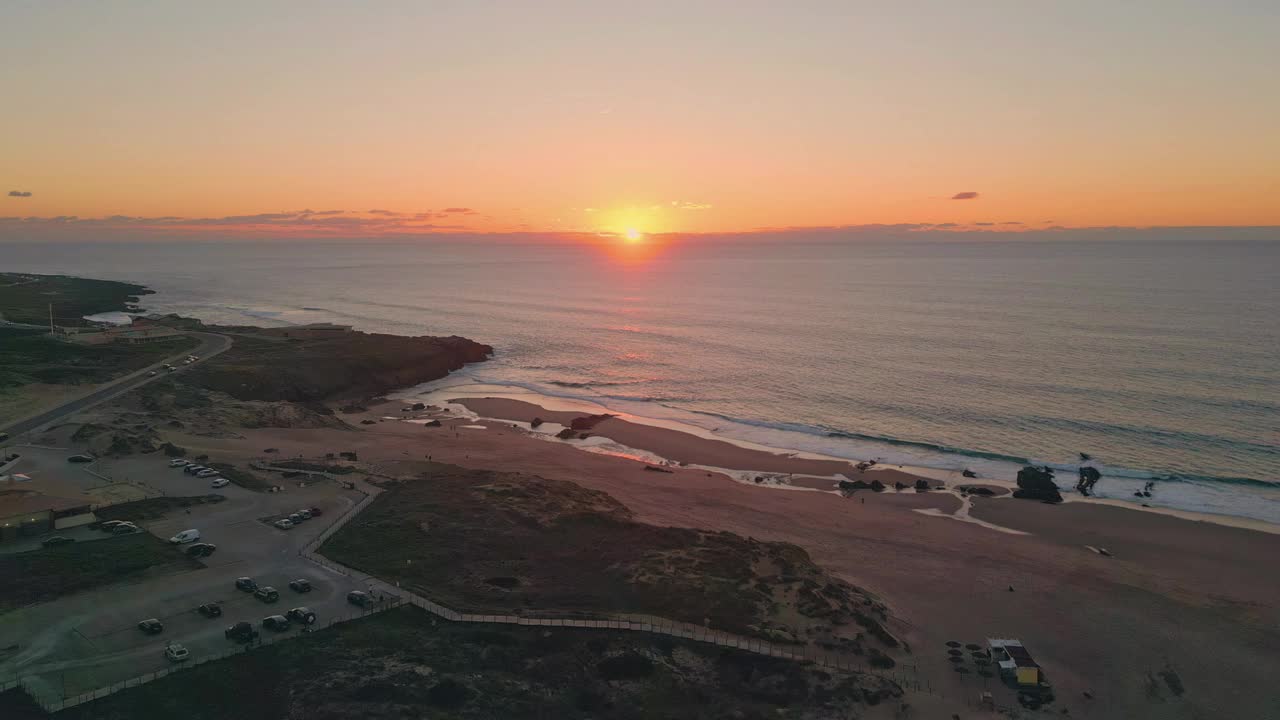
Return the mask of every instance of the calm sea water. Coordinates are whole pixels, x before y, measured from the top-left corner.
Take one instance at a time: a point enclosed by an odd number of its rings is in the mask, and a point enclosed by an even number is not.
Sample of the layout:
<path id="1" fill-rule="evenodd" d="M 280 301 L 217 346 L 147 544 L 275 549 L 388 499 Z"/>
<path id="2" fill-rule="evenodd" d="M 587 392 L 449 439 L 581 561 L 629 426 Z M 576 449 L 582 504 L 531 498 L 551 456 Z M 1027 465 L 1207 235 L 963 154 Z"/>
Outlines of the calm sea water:
<path id="1" fill-rule="evenodd" d="M 693 424 L 731 438 L 838 456 L 975 471 L 1008 478 L 1023 461 L 1053 464 L 1073 474 L 1078 452 L 1090 453 L 1103 471 L 1102 495 L 1128 499 L 1149 477 L 1158 479 L 1153 504 L 1280 521 L 1280 243 L 1205 240 L 1201 241 L 943 242 L 859 242 L 814 244 L 703 243 L 626 253 L 579 246 L 301 242 L 0 245 L 0 269 L 63 273 L 142 282 L 159 292 L 145 306 L 219 322 L 274 324 L 334 321 L 366 330 L 403 334 L 461 334 L 496 346 L 496 360 L 470 368 L 448 382 L 518 386 L 543 395 L 588 399 L 621 412 Z"/>

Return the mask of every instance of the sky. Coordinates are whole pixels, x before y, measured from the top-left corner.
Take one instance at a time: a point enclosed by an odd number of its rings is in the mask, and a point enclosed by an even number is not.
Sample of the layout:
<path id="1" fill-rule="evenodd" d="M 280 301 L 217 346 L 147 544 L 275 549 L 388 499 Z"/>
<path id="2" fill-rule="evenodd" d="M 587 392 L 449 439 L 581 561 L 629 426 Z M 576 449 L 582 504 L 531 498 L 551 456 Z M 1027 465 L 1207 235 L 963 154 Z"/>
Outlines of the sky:
<path id="1" fill-rule="evenodd" d="M 1280 226 L 1280 42 L 1280 3 L 1257 0 L 1000 1 L 666 2 L 452 2 L 58 2 L 7 0 L 0 13 L 0 238 L 65 234 L 378 235 L 429 233 L 603 233 L 620 237 L 667 233 L 734 233 L 889 224 L 1022 230 L 1059 226 Z"/>

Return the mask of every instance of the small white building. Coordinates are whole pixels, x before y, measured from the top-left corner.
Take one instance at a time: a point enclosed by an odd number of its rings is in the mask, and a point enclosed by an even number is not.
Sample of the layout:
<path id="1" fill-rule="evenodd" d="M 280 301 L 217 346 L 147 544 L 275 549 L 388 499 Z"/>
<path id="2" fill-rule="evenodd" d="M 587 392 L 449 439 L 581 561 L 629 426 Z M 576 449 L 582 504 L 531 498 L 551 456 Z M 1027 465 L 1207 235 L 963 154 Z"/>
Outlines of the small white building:
<path id="1" fill-rule="evenodd" d="M 1020 640 L 1008 639 L 989 638 L 987 642 L 993 661 L 999 669 L 1002 676 L 1012 679 L 1019 685 L 1030 686 L 1040 685 L 1041 677 L 1040 666 L 1036 663 Z"/>

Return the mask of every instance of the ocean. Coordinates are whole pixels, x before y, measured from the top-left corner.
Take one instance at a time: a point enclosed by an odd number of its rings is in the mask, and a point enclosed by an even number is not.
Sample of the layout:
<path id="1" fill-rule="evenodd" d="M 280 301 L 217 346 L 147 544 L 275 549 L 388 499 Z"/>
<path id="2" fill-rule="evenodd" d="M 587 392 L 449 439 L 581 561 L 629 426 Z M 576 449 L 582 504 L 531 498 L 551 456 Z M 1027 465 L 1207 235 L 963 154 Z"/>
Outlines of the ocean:
<path id="1" fill-rule="evenodd" d="M 138 282 L 158 291 L 142 303 L 150 311 L 175 312 L 219 323 L 274 325 L 329 321 L 383 333 L 463 335 L 496 347 L 494 361 L 469 367 L 443 382 L 459 393 L 495 387 L 533 400 L 589 402 L 628 415 L 693 426 L 728 439 L 839 457 L 948 469 L 970 468 L 982 475 L 1008 479 L 1026 462 L 1058 467 L 1060 484 L 1071 485 L 1082 452 L 1103 472 L 1099 496 L 1280 523 L 1280 242 L 1217 240 L 1204 239 L 1011 241 L 690 242 L 628 247 L 470 242 L 175 242 L 0 245 L 0 270 L 58 273 Z M 1149 479 L 1157 488 L 1150 499 L 1132 496 Z"/>

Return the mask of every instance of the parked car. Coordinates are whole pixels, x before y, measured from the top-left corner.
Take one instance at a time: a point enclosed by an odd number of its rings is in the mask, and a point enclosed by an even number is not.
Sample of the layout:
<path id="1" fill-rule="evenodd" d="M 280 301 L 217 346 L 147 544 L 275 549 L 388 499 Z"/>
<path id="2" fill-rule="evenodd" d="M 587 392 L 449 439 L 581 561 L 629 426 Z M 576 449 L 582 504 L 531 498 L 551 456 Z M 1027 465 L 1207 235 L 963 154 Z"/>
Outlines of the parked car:
<path id="1" fill-rule="evenodd" d="M 281 519 L 274 522 L 273 525 L 278 528 L 283 530 L 287 530 L 293 528 L 294 524 L 291 520 L 287 519 Z"/>
<path id="2" fill-rule="evenodd" d="M 225 478 L 221 477 L 217 477 L 212 479 L 211 484 L 211 488 L 218 489 L 227 486 L 230 481 Z"/>
<path id="3" fill-rule="evenodd" d="M 125 523 L 125 521 L 115 520 L 101 522 L 98 526 L 99 529 L 105 531 L 110 531 L 117 526 Z"/>
<path id="4" fill-rule="evenodd" d="M 255 592 L 258 588 L 256 581 L 249 577 L 240 577 L 235 582 L 235 587 L 239 590 L 246 592 Z"/>
<path id="5" fill-rule="evenodd" d="M 148 377 L 153 377 L 157 375 L 157 371 L 153 370 L 148 372 Z"/>
<path id="6" fill-rule="evenodd" d="M 62 536 L 56 536 L 45 539 L 42 543 L 42 546 L 47 547 L 54 547 L 74 543 L 75 539 Z"/>
<path id="7" fill-rule="evenodd" d="M 170 460 L 168 467 L 175 468 L 183 467 L 191 463 L 189 461 L 178 458 Z"/>
<path id="8" fill-rule="evenodd" d="M 312 586 L 308 579 L 299 578 L 301 579 L 296 579 L 289 582 L 289 587 L 296 592 L 301 593 L 306 593 L 312 591 Z"/>
<path id="9" fill-rule="evenodd" d="M 303 522 L 303 518 L 299 514 L 295 513 L 288 516 L 287 518 L 292 525 L 298 525 Z"/>
<path id="10" fill-rule="evenodd" d="M 374 602 L 373 598 L 366 592 L 362 591 L 352 591 L 347 594 L 347 601 L 351 604 L 362 608 L 371 606 Z"/>
<path id="11" fill-rule="evenodd" d="M 317 618 L 316 613 L 305 607 L 297 607 L 289 610 L 286 614 L 287 618 L 291 621 L 307 625 L 315 624 Z"/>
<path id="12" fill-rule="evenodd" d="M 207 468 L 196 473 L 196 476 L 203 478 L 212 477 L 218 475 L 219 471 L 211 468 Z"/>
<path id="13" fill-rule="evenodd" d="M 217 603 L 207 603 L 200 605 L 197 609 L 198 613 L 207 618 L 211 618 L 220 617 L 222 614 L 222 608 Z"/>
<path id="14" fill-rule="evenodd" d="M 263 619 L 262 623 L 262 627 L 276 631 L 286 631 L 289 627 L 289 619 L 281 615 L 272 615 Z"/>
<path id="15" fill-rule="evenodd" d="M 213 554 L 217 549 L 216 545 L 209 543 L 196 543 L 187 548 L 186 553 L 192 557 L 207 557 Z"/>
<path id="16" fill-rule="evenodd" d="M 131 522 L 121 522 L 121 523 L 112 527 L 110 532 L 115 535 L 129 534 L 132 533 L 139 532 L 139 528 Z"/>
<path id="17" fill-rule="evenodd" d="M 96 460 L 93 456 L 85 454 L 78 454 L 67 457 L 67 461 L 73 463 L 91 463 Z"/>
<path id="18" fill-rule="evenodd" d="M 248 622 L 238 622 L 232 626 L 228 627 L 224 634 L 226 638 L 235 641 L 244 643 L 251 642 L 259 637 L 258 631 Z"/>
<path id="19" fill-rule="evenodd" d="M 180 644 L 174 643 L 170 643 L 165 650 L 165 657 L 172 662 L 182 662 L 189 659 L 190 654 L 187 648 Z"/>
<path id="20" fill-rule="evenodd" d="M 150 635 L 158 634 L 162 632 L 164 628 L 163 624 L 158 619 L 152 618 L 139 622 L 137 626 L 143 632 Z"/>
<path id="21" fill-rule="evenodd" d="M 305 508 L 294 513 L 299 516 L 303 520 L 308 520 L 312 518 L 312 514 L 310 510 Z"/>
<path id="22" fill-rule="evenodd" d="M 208 469 L 204 466 L 196 464 L 189 464 L 183 468 L 184 473 L 191 474 L 193 475 L 203 470 Z"/>
<path id="23" fill-rule="evenodd" d="M 322 509 L 318 507 L 310 507 L 309 510 L 311 517 L 320 517 L 323 513 Z"/>
<path id="24" fill-rule="evenodd" d="M 273 603 L 278 601 L 279 597 L 279 592 L 272 587 L 267 586 L 258 588 L 254 593 L 255 598 L 265 603 Z"/>
<path id="25" fill-rule="evenodd" d="M 200 533 L 198 529 L 188 529 L 180 532 L 169 538 L 168 542 L 172 544 L 184 544 L 196 541 L 200 539 Z"/>

